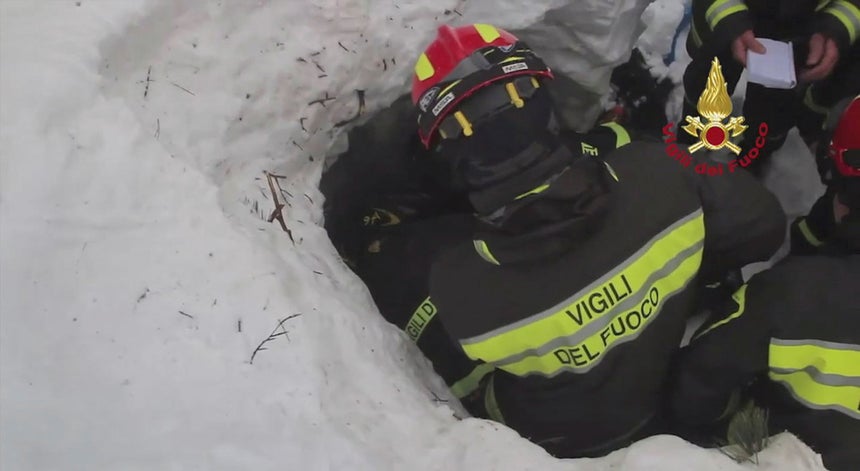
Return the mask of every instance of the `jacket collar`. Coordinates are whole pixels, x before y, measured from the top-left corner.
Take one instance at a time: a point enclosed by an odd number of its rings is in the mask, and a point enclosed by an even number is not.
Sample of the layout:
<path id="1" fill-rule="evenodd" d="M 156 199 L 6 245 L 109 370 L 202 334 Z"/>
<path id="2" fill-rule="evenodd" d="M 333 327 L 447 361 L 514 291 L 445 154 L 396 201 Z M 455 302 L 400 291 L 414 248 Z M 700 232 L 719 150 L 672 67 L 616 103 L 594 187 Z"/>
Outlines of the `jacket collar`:
<path id="1" fill-rule="evenodd" d="M 520 262 L 534 261 L 555 256 L 570 250 L 599 229 L 604 219 L 612 197 L 611 188 L 612 181 L 602 161 L 591 158 L 582 158 L 570 163 L 545 180 L 546 189 L 519 198 L 489 214 L 483 214 L 474 239 L 483 242 L 497 263 L 502 265 Z"/>

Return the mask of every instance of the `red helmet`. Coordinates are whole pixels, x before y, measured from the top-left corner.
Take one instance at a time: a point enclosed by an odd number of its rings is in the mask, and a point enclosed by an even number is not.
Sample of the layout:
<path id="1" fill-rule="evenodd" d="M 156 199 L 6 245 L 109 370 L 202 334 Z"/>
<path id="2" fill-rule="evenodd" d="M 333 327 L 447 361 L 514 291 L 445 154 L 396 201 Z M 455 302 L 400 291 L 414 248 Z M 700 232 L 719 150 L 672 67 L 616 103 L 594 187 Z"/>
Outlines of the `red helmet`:
<path id="1" fill-rule="evenodd" d="M 457 107 L 458 103 L 479 89 L 499 80 L 519 76 L 540 76 L 553 77 L 550 69 L 522 42 L 508 32 L 487 24 L 474 24 L 455 28 L 445 25 L 439 27 L 437 37 L 420 56 L 415 66 L 412 87 L 412 101 L 418 108 L 419 134 L 424 145 L 428 147 L 442 121 Z"/>
<path id="2" fill-rule="evenodd" d="M 829 155 L 837 172 L 846 177 L 860 177 L 860 96 L 856 96 L 848 105 L 842 113 L 836 126 L 829 147 Z"/>

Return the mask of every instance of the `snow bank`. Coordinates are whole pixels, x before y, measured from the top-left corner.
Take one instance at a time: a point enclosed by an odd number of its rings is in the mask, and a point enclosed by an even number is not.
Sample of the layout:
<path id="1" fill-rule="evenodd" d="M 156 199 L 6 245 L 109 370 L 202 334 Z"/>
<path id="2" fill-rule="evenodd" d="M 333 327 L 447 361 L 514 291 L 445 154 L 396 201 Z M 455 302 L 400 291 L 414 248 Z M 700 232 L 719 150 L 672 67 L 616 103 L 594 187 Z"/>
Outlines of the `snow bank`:
<path id="1" fill-rule="evenodd" d="M 583 41 L 571 61 L 591 50 L 605 59 L 592 69 L 604 74 L 633 39 L 634 29 L 612 18 L 631 18 L 636 3 L 533 1 L 440 2 L 331 0 L 266 2 L 116 1 L 61 1 L 0 3 L 0 138 L 3 144 L 0 165 L 0 376 L 0 468 L 5 470 L 300 469 L 681 469 L 724 470 L 743 469 L 716 451 L 699 449 L 674 437 L 654 437 L 600 460 L 556 460 L 503 426 L 475 419 L 457 420 L 458 409 L 415 348 L 377 313 L 365 288 L 337 257 L 321 226 L 321 196 L 316 188 L 327 152 L 346 134 L 332 124 L 351 118 L 358 110 L 357 88 L 365 91 L 368 113 L 382 108 L 405 90 L 413 57 L 439 22 L 488 21 L 550 37 L 539 25 L 546 10 L 557 11 L 543 24 L 582 24 L 585 16 L 603 12 L 591 31 L 569 32 Z M 791 436 L 784 436 L 762 455 L 763 469 L 821 469 L 818 458 Z M 283 175 L 281 196 L 294 243 L 276 226 L 265 221 L 273 207 L 262 171 Z M 627 43 L 584 44 L 599 36 L 600 27 L 626 33 Z M 564 66 L 564 43 L 549 59 Z M 578 77 L 598 95 L 602 83 Z"/>

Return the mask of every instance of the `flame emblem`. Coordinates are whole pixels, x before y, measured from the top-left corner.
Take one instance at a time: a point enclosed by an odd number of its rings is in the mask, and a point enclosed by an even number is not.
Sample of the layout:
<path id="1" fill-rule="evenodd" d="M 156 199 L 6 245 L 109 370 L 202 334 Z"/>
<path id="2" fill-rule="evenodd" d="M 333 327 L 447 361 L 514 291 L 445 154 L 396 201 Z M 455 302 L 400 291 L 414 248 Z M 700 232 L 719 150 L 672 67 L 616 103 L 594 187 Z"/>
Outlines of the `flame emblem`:
<path id="1" fill-rule="evenodd" d="M 703 122 L 701 117 L 686 116 L 685 119 L 688 124 L 682 128 L 687 133 L 700 139 L 700 141 L 690 146 L 689 151 L 694 152 L 704 147 L 711 150 L 716 150 L 727 147 L 738 156 L 742 149 L 729 140 L 740 135 L 749 127 L 744 124 L 744 117 L 730 117 L 728 124 L 723 124 L 723 120 L 732 113 L 732 102 L 727 90 L 727 85 L 721 71 L 719 60 L 715 57 L 712 63 L 705 89 L 698 100 L 697 107 L 698 113 L 708 121 Z"/>

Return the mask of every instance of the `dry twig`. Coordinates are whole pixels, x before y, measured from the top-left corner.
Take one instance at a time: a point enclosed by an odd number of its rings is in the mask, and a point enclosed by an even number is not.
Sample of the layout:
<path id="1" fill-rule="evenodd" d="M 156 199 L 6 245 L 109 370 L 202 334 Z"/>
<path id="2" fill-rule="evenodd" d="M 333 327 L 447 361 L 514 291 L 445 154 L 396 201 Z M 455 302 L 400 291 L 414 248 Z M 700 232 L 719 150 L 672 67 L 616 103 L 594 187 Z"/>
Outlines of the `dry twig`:
<path id="1" fill-rule="evenodd" d="M 254 350 L 250 359 L 250 363 L 253 364 L 256 354 L 264 350 L 268 350 L 265 346 L 267 343 L 281 336 L 288 336 L 288 331 L 284 328 L 284 323 L 288 320 L 299 316 L 302 314 L 297 313 L 280 320 L 269 336 L 265 339 L 261 341 L 259 345 Z"/>

